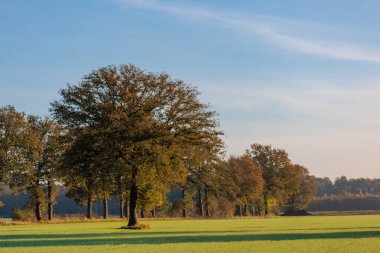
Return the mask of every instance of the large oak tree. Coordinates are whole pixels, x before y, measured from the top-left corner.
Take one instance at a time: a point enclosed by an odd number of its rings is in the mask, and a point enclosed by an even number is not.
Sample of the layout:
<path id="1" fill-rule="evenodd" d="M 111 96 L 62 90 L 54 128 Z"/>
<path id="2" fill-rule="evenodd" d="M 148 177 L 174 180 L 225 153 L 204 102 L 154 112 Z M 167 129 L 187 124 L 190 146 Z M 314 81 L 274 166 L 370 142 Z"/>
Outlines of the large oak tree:
<path id="1" fill-rule="evenodd" d="M 180 80 L 174 80 L 164 73 L 157 74 L 146 72 L 132 65 L 120 65 L 101 68 L 84 77 L 77 85 L 71 85 L 60 91 L 61 99 L 52 103 L 52 110 L 56 119 L 67 126 L 74 134 L 76 130 L 87 129 L 86 132 L 98 136 L 99 145 L 102 150 L 102 159 L 110 161 L 123 160 L 124 164 L 123 169 L 128 171 L 130 176 L 130 190 L 129 205 L 130 213 L 128 226 L 138 225 L 136 210 L 141 183 L 142 178 L 160 178 L 171 180 L 171 174 L 186 176 L 186 170 L 182 160 L 181 149 L 189 145 L 200 145 L 208 139 L 223 134 L 217 129 L 216 113 L 208 108 L 209 106 L 200 102 L 198 97 L 199 91 Z M 145 177 L 144 173 L 155 174 L 150 177 Z"/>

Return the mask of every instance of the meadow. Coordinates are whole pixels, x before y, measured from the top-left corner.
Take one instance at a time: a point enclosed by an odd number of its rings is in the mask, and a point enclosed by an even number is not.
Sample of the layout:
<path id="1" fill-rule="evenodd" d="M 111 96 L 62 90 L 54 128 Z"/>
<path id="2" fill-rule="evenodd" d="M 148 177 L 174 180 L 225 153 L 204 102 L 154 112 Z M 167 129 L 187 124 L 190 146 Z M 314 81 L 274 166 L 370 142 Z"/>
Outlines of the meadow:
<path id="1" fill-rule="evenodd" d="M 90 252 L 94 253 L 107 252 L 171 252 L 192 253 L 213 252 L 217 253 L 252 252 L 368 252 L 380 252 L 380 215 L 354 215 L 352 216 L 321 216 L 299 217 L 281 217 L 245 219 L 225 219 L 147 220 L 143 220 L 142 223 L 149 223 L 152 228 L 143 230 L 128 230 L 119 228 L 126 225 L 126 221 L 80 223 L 44 224 L 35 224 L 0 226 L 0 252 L 12 253 L 31 252 L 52 252 L 56 253 L 65 252 Z"/>

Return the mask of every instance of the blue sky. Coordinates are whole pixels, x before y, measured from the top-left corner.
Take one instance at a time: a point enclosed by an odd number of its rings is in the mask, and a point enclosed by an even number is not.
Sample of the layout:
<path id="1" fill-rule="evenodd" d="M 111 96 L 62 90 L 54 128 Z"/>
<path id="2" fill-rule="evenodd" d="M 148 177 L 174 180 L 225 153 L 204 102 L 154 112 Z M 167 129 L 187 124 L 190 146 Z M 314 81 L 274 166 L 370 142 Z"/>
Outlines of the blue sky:
<path id="1" fill-rule="evenodd" d="M 165 71 L 175 78 L 182 79 L 200 89 L 203 102 L 209 102 L 218 113 L 221 127 L 226 133 L 227 150 L 229 154 L 240 154 L 254 142 L 273 145 L 287 150 L 293 162 L 302 164 L 317 176 L 379 177 L 380 121 L 380 2 L 348 0 L 315 1 L 293 0 L 262 1 L 255 0 L 225 1 L 87 0 L 44 1 L 40 0 L 2 0 L 0 6 L 0 106 L 11 104 L 28 113 L 44 115 L 48 113 L 49 103 L 58 97 L 57 91 L 68 83 L 77 83 L 84 74 L 99 67 L 114 64 L 132 63 L 146 70 L 157 72 Z"/>

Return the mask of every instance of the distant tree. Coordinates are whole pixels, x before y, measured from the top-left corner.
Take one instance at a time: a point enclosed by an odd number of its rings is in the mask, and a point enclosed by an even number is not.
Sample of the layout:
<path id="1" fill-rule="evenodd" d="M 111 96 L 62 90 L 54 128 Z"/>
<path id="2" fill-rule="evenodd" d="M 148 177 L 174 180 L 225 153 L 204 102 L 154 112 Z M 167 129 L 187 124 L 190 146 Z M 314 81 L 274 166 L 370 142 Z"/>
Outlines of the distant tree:
<path id="1" fill-rule="evenodd" d="M 56 175 L 56 170 L 58 165 L 57 161 L 60 155 L 60 147 L 53 144 L 53 138 L 57 133 L 57 127 L 53 121 L 47 118 L 43 119 L 32 115 L 27 116 L 23 113 L 19 113 L 11 106 L 0 109 L 0 130 L 1 136 L 0 143 L 0 158 L 2 179 L 7 181 L 12 189 L 16 192 L 22 191 L 28 193 L 30 202 L 33 207 L 37 221 L 42 220 L 42 212 L 45 206 L 49 206 L 49 219 L 52 219 L 52 208 L 54 201 L 54 194 Z"/>
<path id="2" fill-rule="evenodd" d="M 196 193 L 197 207 L 197 214 L 201 216 L 205 215 L 210 217 L 210 200 L 209 195 L 216 191 L 217 179 L 216 165 L 219 163 L 224 150 L 224 144 L 218 136 L 212 136 L 212 135 L 202 141 L 204 142 L 196 146 L 189 145 L 182 150 L 184 163 L 187 170 L 187 176 L 181 181 L 182 201 L 182 216 L 186 218 L 188 209 L 193 209 L 193 198 L 194 192 Z"/>
<path id="3" fill-rule="evenodd" d="M 326 178 L 316 178 L 315 181 L 317 185 L 317 196 L 326 196 L 332 194 L 333 190 L 333 183 L 329 178 L 325 177 Z"/>
<path id="4" fill-rule="evenodd" d="M 336 195 L 337 196 L 341 196 L 353 194 L 367 195 L 372 194 L 380 194 L 380 179 L 359 178 L 357 179 L 348 179 L 345 175 L 340 177 L 336 178 L 333 183 L 329 178 L 316 178 L 316 181 L 318 188 L 317 196 L 319 197 Z"/>
<path id="5" fill-rule="evenodd" d="M 141 174 L 152 173 L 158 175 L 163 171 L 168 170 L 177 175 L 186 173 L 182 160 L 177 151 L 184 145 L 197 145 L 210 136 L 217 136 L 222 133 L 215 129 L 218 125 L 214 118 L 215 112 L 209 110 L 208 106 L 198 100 L 198 91 L 179 80 L 173 80 L 166 74 L 147 73 L 132 65 L 123 65 L 119 67 L 111 66 L 99 69 L 84 77 L 78 85 L 70 86 L 60 91 L 61 99 L 52 103 L 52 110 L 57 120 L 75 131 L 82 128 L 88 128 L 93 135 L 101 136 L 100 140 L 105 152 L 103 158 L 111 162 L 120 159 L 124 161 L 123 169 L 128 171 L 130 175 L 129 218 L 129 227 L 138 225 L 136 210 L 140 185 L 138 179 Z"/>
<path id="6" fill-rule="evenodd" d="M 12 176 L 16 171 L 16 170 L 21 168 L 23 165 L 28 166 L 24 161 L 27 155 L 28 145 L 28 138 L 26 138 L 28 135 L 28 127 L 25 114 L 16 111 L 16 109 L 12 106 L 0 107 L 0 183 L 8 184 Z"/>
<path id="7" fill-rule="evenodd" d="M 351 186 L 352 186 L 351 182 L 348 180 L 346 176 L 342 176 L 340 177 L 335 179 L 334 184 L 334 188 L 335 192 L 339 194 L 344 194 L 342 195 L 352 192 Z"/>
<path id="8" fill-rule="evenodd" d="M 296 210 L 305 209 L 309 204 L 312 200 L 316 193 L 317 189 L 314 177 L 309 175 L 309 171 L 305 167 L 295 164 L 290 164 L 288 168 L 286 192 L 287 196 L 287 202 L 285 206 L 287 210 Z"/>
<path id="9" fill-rule="evenodd" d="M 25 140 L 29 142 L 28 146 L 28 155 L 25 157 L 27 162 L 28 166 L 23 166 L 13 175 L 11 183 L 12 188 L 18 191 L 24 191 L 29 195 L 30 203 L 34 209 L 37 221 L 41 221 L 43 212 L 47 209 L 48 211 L 48 219 L 51 220 L 53 215 L 53 206 L 55 202 L 56 190 L 56 184 L 59 179 L 58 173 L 59 161 L 62 154 L 62 149 L 56 141 L 56 139 L 61 133 L 62 129 L 49 118 L 42 118 L 30 115 L 27 118 L 28 129 Z"/>
<path id="10" fill-rule="evenodd" d="M 252 144 L 250 150 L 247 150 L 247 155 L 249 155 L 254 162 L 261 168 L 264 181 L 263 198 L 265 216 L 269 215 L 269 199 L 276 199 L 282 201 L 285 195 L 285 185 L 286 178 L 284 172 L 289 164 L 290 164 L 290 160 L 285 150 L 273 148 L 271 145 Z"/>
<path id="11" fill-rule="evenodd" d="M 236 187 L 236 198 L 235 203 L 238 208 L 238 215 L 241 216 L 243 215 L 243 210 L 247 211 L 249 205 L 252 211 L 255 200 L 259 198 L 262 195 L 264 183 L 262 176 L 261 168 L 256 165 L 248 155 L 245 155 L 240 157 L 231 157 L 228 162 L 228 164 L 230 171 L 230 180 L 234 180 L 233 181 Z"/>
<path id="12" fill-rule="evenodd" d="M 53 216 L 53 207 L 56 202 L 57 191 L 58 187 L 57 185 L 61 180 L 61 175 L 59 174 L 61 163 L 60 163 L 64 150 L 64 146 L 61 145 L 60 138 L 64 134 L 64 130 L 61 125 L 56 124 L 53 120 L 49 118 L 40 119 L 39 125 L 40 125 L 37 129 L 42 130 L 40 133 L 40 140 L 43 147 L 42 155 L 40 163 L 40 166 L 42 170 L 42 174 L 41 181 L 45 188 L 47 203 L 48 220 L 52 220 Z"/>
<path id="13" fill-rule="evenodd" d="M 236 204 L 237 194 L 239 190 L 238 187 L 232 179 L 234 176 L 234 172 L 229 165 L 227 161 L 220 160 L 213 165 L 215 173 L 213 187 L 215 196 L 217 201 L 217 205 L 218 211 L 217 213 L 218 217 L 229 217 L 233 216 L 235 212 L 234 208 L 234 204 Z"/>
<path id="14" fill-rule="evenodd" d="M 1 160 L 2 168 L 1 179 L 8 181 L 14 192 L 23 191 L 28 189 L 31 194 L 30 200 L 35 203 L 35 211 L 37 220 L 41 220 L 40 204 L 40 196 L 44 192 L 40 189 L 30 187 L 35 183 L 37 183 L 37 173 L 34 173 L 39 170 L 38 165 L 39 158 L 42 153 L 42 147 L 38 139 L 38 132 L 34 131 L 31 125 L 32 117 L 27 118 L 24 113 L 18 113 L 14 108 L 9 106 L 1 110 Z"/>

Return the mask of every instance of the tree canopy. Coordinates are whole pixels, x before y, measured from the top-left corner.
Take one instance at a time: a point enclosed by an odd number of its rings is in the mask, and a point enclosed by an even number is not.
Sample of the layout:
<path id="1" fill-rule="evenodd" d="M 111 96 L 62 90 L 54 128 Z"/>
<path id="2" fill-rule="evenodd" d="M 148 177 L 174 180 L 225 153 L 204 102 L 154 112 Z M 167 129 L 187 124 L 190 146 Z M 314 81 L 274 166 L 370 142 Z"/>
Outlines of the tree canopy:
<path id="1" fill-rule="evenodd" d="M 58 122 L 67 125 L 71 132 L 76 133 L 86 132 L 91 136 L 95 137 L 103 160 L 107 159 L 111 163 L 119 159 L 124 160 L 124 169 L 130 172 L 130 215 L 129 226 L 137 226 L 136 210 L 138 193 L 142 185 L 139 178 L 151 175 L 155 178 L 161 174 L 161 179 L 170 180 L 174 177 L 166 177 L 165 174 L 172 173 L 179 176 L 173 178 L 185 176 L 185 172 L 181 151 L 184 147 L 201 145 L 219 137 L 223 133 L 217 129 L 218 124 L 215 119 L 216 113 L 210 110 L 208 105 L 201 103 L 198 98 L 199 92 L 182 81 L 171 79 L 169 75 L 163 73 L 157 74 L 146 72 L 132 65 L 122 65 L 102 68 L 84 77 L 78 85 L 71 85 L 60 91 L 61 99 L 52 103 L 52 110 Z"/>

